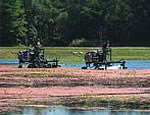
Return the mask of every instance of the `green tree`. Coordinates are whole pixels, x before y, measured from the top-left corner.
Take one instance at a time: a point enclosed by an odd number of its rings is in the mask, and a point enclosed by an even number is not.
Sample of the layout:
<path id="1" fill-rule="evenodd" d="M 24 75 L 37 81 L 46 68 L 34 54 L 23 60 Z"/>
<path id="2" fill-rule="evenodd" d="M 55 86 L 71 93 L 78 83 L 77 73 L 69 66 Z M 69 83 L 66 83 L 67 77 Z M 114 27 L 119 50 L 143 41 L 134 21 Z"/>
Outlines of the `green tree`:
<path id="1" fill-rule="evenodd" d="M 86 33 L 85 38 L 91 39 L 89 40 L 93 40 L 95 39 L 99 41 L 101 30 L 102 32 L 102 27 L 105 27 L 105 23 L 104 16 L 105 18 L 104 6 L 104 2 L 101 0 L 86 0 L 86 3 L 85 1 L 81 11 L 81 14 L 83 26 L 85 26 L 84 29 L 83 28 L 85 35 Z"/>
<path id="2" fill-rule="evenodd" d="M 150 15 L 150 0 L 0 0 L 0 45 L 13 45 L 24 44 L 28 45 L 32 44 L 37 38 L 41 40 L 43 45 L 52 46 L 67 46 L 75 41 L 79 41 L 84 40 L 84 44 L 87 40 L 89 44 L 95 46 L 100 44 L 100 40 L 110 40 L 111 43 L 121 45 L 137 45 L 138 40 L 140 44 L 143 43 L 143 45 L 148 44 L 148 40 L 150 36 L 150 19 L 149 21 Z"/>
<path id="3" fill-rule="evenodd" d="M 2 0 L 1 3 L 1 13 L 0 11 L 1 19 L 1 23 L 0 21 L 1 29 L 1 45 L 17 45 L 21 43 L 22 45 L 24 42 L 24 37 L 26 36 L 26 32 L 27 30 L 25 26 L 28 23 L 25 21 L 25 17 L 24 10 L 22 7 L 22 3 L 21 0 Z"/>
<path id="4" fill-rule="evenodd" d="M 131 39 L 130 38 L 131 24 L 132 24 L 131 21 L 133 15 L 130 7 L 128 4 L 127 0 L 108 0 L 106 3 L 106 8 L 107 6 L 106 10 L 107 14 L 106 13 L 105 19 L 107 23 L 107 32 L 109 33 L 107 33 L 109 40 L 113 41 L 114 42 L 125 42 Z"/>
<path id="5" fill-rule="evenodd" d="M 139 41 L 139 44 L 141 44 L 141 42 L 144 42 L 145 45 L 150 43 L 148 42 L 149 40 L 150 34 L 149 29 L 150 31 L 150 19 L 149 21 L 150 17 L 150 1 L 148 0 L 139 0 L 133 1 L 135 0 L 129 0 L 129 5 L 131 6 L 133 14 L 134 14 L 132 23 L 134 24 L 133 27 L 134 27 L 134 31 L 132 37 L 133 35 L 133 40 L 135 41 Z"/>
<path id="6" fill-rule="evenodd" d="M 30 4 L 30 7 L 26 7 L 26 5 L 25 5 L 26 9 L 27 18 L 28 22 L 29 23 L 28 28 L 30 28 L 28 32 L 30 33 L 34 33 L 35 29 L 37 31 L 37 35 L 34 36 L 38 38 L 42 41 L 43 45 L 53 45 L 53 41 L 54 43 L 55 39 L 60 38 L 60 35 L 58 31 L 58 20 L 60 19 L 56 18 L 59 16 L 60 18 L 59 14 L 62 10 L 61 3 L 60 5 L 59 0 L 28 0 L 28 2 L 23 2 L 25 3 L 23 4 Z M 31 41 L 28 35 L 27 37 L 28 41 Z M 33 31 L 30 27 L 31 24 L 33 29 Z M 32 31 L 34 32 L 31 32 Z"/>

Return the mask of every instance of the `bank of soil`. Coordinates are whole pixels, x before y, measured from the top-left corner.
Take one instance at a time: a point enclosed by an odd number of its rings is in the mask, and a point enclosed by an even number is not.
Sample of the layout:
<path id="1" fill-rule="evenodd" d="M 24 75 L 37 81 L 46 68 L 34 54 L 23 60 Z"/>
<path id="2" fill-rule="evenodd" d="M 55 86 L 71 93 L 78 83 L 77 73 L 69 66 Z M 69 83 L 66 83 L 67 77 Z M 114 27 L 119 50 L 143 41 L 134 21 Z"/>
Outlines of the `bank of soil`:
<path id="1" fill-rule="evenodd" d="M 38 105 L 42 104 L 47 105 L 63 105 L 71 107 L 98 107 L 103 108 L 108 106 L 112 109 L 141 109 L 150 110 L 150 70 L 83 70 L 79 68 L 17 68 L 17 66 L 9 65 L 0 65 L 0 112 L 7 111 L 14 109 L 19 106 L 28 105 Z"/>

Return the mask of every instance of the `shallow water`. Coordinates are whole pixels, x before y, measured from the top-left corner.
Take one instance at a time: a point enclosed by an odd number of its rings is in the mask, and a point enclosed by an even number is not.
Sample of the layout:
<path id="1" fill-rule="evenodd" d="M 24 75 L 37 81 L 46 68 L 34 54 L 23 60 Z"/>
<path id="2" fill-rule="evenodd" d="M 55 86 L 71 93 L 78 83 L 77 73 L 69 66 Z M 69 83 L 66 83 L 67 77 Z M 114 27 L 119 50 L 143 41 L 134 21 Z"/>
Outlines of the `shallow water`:
<path id="1" fill-rule="evenodd" d="M 129 69 L 150 69 L 150 60 L 126 60 L 126 67 Z M 64 65 L 63 64 L 60 66 L 65 67 L 80 67 L 80 68 L 86 65 L 84 64 L 78 64 Z"/>
<path id="2" fill-rule="evenodd" d="M 150 69 L 150 60 L 126 60 L 126 67 L 128 67 L 128 69 Z M 18 59 L 0 59 L 0 64 L 18 64 Z M 62 68 L 63 67 L 78 67 L 80 68 L 86 65 L 83 63 L 75 63 L 73 64 L 60 64 Z"/>
<path id="3" fill-rule="evenodd" d="M 18 64 L 18 59 L 0 59 L 0 64 Z"/>
<path id="4" fill-rule="evenodd" d="M 150 112 L 133 112 L 135 111 L 125 112 L 126 111 L 122 112 L 115 112 L 108 110 L 97 110 L 93 111 L 95 110 L 86 111 L 78 110 L 74 110 L 62 108 L 38 108 L 28 107 L 24 107 L 21 112 L 12 112 L 4 114 L 6 115 L 150 115 Z"/>

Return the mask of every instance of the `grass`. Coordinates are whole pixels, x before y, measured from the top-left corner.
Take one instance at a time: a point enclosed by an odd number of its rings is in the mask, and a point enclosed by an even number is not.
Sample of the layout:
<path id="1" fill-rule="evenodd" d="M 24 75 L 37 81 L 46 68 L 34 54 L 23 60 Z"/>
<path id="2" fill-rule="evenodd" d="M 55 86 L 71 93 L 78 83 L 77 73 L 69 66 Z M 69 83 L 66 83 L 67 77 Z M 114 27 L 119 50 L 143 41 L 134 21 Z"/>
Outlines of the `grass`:
<path id="1" fill-rule="evenodd" d="M 56 58 L 60 59 L 60 63 L 68 64 L 73 63 L 83 63 L 84 61 L 84 55 L 87 51 L 100 49 L 102 48 L 96 47 L 45 47 L 45 54 L 48 59 L 52 59 L 58 57 Z M 118 59 L 135 60 L 139 59 L 140 60 L 149 60 L 150 58 L 150 47 L 113 47 L 112 49 L 113 59 Z M 29 48 L 23 47 L 0 47 L 0 59 L 15 59 L 17 58 L 17 54 L 18 52 L 23 50 L 27 50 Z"/>
<path id="2" fill-rule="evenodd" d="M 120 96 L 121 97 L 106 97 L 108 96 L 101 97 L 97 97 L 90 95 L 86 95 L 88 96 L 83 96 L 71 98 L 67 99 L 68 98 L 62 98 L 61 101 L 56 102 L 58 103 L 47 101 L 49 100 L 26 100 L 26 102 L 28 101 L 30 103 L 34 105 L 39 105 L 52 106 L 50 105 L 56 106 L 63 105 L 61 106 L 73 108 L 77 107 L 79 109 L 84 108 L 88 110 L 88 109 L 92 109 L 96 108 L 101 109 L 118 110 L 123 111 L 142 110 L 149 110 L 150 104 L 149 97 L 144 97 L 132 96 L 128 96 L 128 98 Z"/>
<path id="3" fill-rule="evenodd" d="M 140 97 L 136 96 L 120 97 L 122 96 L 118 97 L 112 97 L 114 96 L 110 97 L 105 96 L 103 97 L 95 97 L 91 95 L 89 95 L 87 96 L 77 97 L 77 98 L 73 100 L 69 103 L 69 102 L 63 105 L 66 105 L 64 106 L 75 107 L 83 107 L 87 108 L 92 107 L 97 107 L 105 109 L 116 110 L 148 110 L 150 106 L 149 97 Z"/>

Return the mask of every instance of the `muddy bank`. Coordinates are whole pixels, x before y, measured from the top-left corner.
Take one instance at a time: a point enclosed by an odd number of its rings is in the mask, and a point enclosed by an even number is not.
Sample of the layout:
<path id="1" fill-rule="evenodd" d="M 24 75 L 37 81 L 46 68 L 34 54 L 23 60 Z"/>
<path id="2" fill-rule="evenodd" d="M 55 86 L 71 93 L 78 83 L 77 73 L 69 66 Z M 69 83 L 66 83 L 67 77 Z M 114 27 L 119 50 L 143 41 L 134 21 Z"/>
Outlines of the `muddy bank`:
<path id="1" fill-rule="evenodd" d="M 150 70 L 83 70 L 79 68 L 36 68 L 32 69 L 26 68 L 17 68 L 17 66 L 7 65 L 0 65 L 0 112 L 10 110 L 23 105 L 33 105 L 31 104 L 39 105 L 43 104 L 48 105 L 62 105 L 72 107 L 101 107 L 103 108 L 111 104 L 112 104 L 112 109 L 120 109 L 124 108 L 131 109 L 139 109 L 150 110 Z"/>

